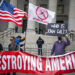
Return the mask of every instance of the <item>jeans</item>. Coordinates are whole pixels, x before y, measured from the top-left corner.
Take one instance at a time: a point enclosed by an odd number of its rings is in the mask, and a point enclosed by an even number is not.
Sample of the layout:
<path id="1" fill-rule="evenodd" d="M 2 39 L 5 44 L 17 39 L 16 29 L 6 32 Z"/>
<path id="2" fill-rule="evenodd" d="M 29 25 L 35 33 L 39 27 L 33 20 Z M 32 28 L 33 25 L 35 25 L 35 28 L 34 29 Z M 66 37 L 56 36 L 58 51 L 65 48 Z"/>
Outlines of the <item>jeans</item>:
<path id="1" fill-rule="evenodd" d="M 42 55 L 42 48 L 38 48 L 38 55 Z"/>

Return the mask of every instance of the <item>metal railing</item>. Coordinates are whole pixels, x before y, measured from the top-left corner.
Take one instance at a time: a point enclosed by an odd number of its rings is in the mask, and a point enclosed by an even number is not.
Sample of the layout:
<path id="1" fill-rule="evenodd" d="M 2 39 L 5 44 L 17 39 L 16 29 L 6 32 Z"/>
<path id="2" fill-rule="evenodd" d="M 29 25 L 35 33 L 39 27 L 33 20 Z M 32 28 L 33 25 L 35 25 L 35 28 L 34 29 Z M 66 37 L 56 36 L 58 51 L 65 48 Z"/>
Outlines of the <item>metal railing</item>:
<path id="1" fill-rule="evenodd" d="M 32 44 L 34 43 L 30 44 L 27 44 L 25 48 L 25 49 L 24 51 L 24 47 L 22 47 L 23 51 L 34 55 L 38 55 L 38 49 L 37 44 Z M 50 56 L 52 47 L 53 47 L 53 44 L 49 43 L 45 44 L 44 44 L 42 48 L 42 56 Z M 71 48 L 70 50 L 69 48 L 64 50 L 66 50 L 66 53 L 73 51 L 75 51 L 74 47 L 73 49 Z M 7 51 L 8 49 L 9 48 L 4 48 L 4 51 Z M 28 45 L 28 46 L 27 47 L 27 45 Z M 70 46 L 69 45 L 69 47 L 70 47 Z"/>
<path id="2" fill-rule="evenodd" d="M 28 54 L 38 55 L 38 48 L 25 48 L 25 52 L 23 49 L 24 52 L 30 53 Z M 46 50 L 46 48 L 42 48 L 42 56 L 51 56 L 51 48 L 50 50 Z M 72 51 L 75 51 L 75 50 L 66 50 L 66 53 L 68 53 Z M 8 49 L 9 48 L 4 48 L 7 50 L 3 50 L 5 51 L 9 50 Z"/>
<path id="3" fill-rule="evenodd" d="M 5 37 L 6 36 L 13 34 L 15 31 L 15 29 L 10 29 L 6 31 L 1 34 L 0 35 L 0 39 Z"/>
<path id="4" fill-rule="evenodd" d="M 38 55 L 38 48 L 36 43 L 26 43 L 26 47 L 25 48 L 26 52 L 30 53 L 31 54 Z M 43 56 L 49 56 L 50 55 L 53 44 L 54 43 L 45 43 L 43 46 L 42 50 Z M 5 32 L 2 34 L 0 34 L 0 38 L 2 38 L 6 36 L 11 35 L 13 32 L 14 34 L 14 31 L 16 30 L 12 29 L 10 30 L 9 30 Z M 74 48 L 70 48 L 72 49 L 66 49 L 66 52 L 74 51 Z M 7 51 L 8 49 L 9 48 L 4 48 L 4 51 Z M 75 42 L 74 40 L 73 42 Z M 23 49 L 24 51 L 24 48 Z"/>

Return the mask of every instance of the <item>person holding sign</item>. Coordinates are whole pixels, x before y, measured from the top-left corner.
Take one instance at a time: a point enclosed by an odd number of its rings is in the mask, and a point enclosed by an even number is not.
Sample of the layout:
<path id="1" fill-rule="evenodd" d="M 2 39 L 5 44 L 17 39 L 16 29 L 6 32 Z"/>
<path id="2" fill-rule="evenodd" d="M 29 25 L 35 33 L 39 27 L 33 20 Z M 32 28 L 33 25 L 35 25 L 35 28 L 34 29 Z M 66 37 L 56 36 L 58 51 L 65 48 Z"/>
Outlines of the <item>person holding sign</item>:
<path id="1" fill-rule="evenodd" d="M 53 55 L 54 52 L 56 56 L 57 55 L 61 55 L 65 54 L 65 47 L 69 45 L 70 45 L 70 40 L 68 38 L 68 34 L 66 34 L 65 39 L 66 37 L 66 41 L 64 41 L 63 42 L 62 37 L 58 37 L 58 41 L 55 42 L 51 51 L 51 55 Z"/>
<path id="2" fill-rule="evenodd" d="M 18 45 L 15 43 L 15 37 L 12 36 L 10 39 L 10 43 L 11 42 L 8 46 L 8 50 L 11 51 L 18 51 L 19 49 Z M 15 71 L 13 74 L 14 75 L 16 75 Z M 10 75 L 10 73 L 7 73 L 7 75 Z"/>

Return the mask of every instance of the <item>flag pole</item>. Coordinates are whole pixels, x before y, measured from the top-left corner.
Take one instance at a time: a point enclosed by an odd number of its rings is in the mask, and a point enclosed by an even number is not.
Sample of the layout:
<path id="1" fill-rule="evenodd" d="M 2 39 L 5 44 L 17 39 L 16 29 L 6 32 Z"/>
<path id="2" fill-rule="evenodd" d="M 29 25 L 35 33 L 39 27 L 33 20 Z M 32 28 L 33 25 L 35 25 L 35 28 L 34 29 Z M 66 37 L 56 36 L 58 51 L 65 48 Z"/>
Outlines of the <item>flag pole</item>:
<path id="1" fill-rule="evenodd" d="M 24 49 L 24 53 L 26 50 L 26 40 L 27 32 L 27 28 L 26 26 L 25 37 L 25 42 Z M 28 8 L 29 10 L 29 0 L 28 1 Z M 28 24 L 28 17 L 27 19 L 27 26 Z M 28 10 L 27 11 L 28 14 Z"/>
<path id="2" fill-rule="evenodd" d="M 26 38 L 27 32 L 25 30 L 25 40 L 24 49 L 24 53 L 26 50 Z"/>

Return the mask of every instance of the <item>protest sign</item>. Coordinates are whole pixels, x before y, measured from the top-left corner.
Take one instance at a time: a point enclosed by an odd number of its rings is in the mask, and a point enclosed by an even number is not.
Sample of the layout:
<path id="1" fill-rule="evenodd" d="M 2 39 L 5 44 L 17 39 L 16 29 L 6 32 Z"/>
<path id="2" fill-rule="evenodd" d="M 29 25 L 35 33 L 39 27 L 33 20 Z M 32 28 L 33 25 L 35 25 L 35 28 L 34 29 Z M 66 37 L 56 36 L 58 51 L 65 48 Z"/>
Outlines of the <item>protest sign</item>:
<path id="1" fill-rule="evenodd" d="M 46 31 L 46 35 L 59 36 L 64 36 L 67 32 L 67 24 L 62 24 L 58 23 L 60 24 L 55 23 L 51 23 L 47 25 Z"/>
<path id="2" fill-rule="evenodd" d="M 75 52 L 68 53 L 64 55 L 56 56 L 44 57 L 32 55 L 24 52 L 16 51 L 3 51 L 5 52 L 0 52 L 0 73 L 7 73 L 16 72 L 28 74 L 48 74 L 46 75 L 50 74 L 48 75 L 52 74 L 50 75 L 55 74 L 53 75 L 58 74 L 62 74 L 75 72 Z"/>

